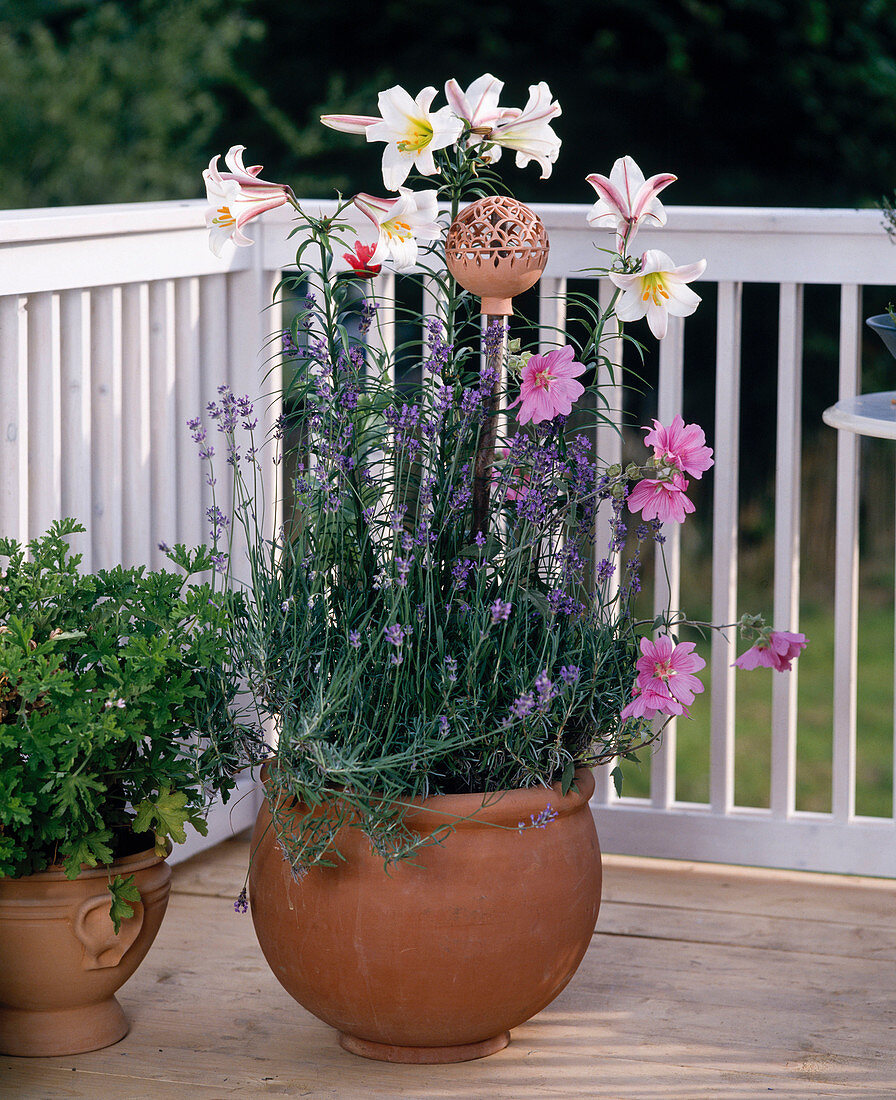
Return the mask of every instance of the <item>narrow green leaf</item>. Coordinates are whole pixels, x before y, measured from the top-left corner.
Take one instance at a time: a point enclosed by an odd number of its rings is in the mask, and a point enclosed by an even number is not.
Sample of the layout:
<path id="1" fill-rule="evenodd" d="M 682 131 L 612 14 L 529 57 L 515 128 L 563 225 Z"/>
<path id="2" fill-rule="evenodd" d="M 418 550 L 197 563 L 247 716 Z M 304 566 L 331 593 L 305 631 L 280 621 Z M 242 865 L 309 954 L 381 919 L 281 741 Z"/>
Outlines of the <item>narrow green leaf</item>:
<path id="1" fill-rule="evenodd" d="M 576 769 L 574 760 L 569 760 L 566 765 L 562 774 L 561 781 L 561 792 L 564 797 L 568 793 L 572 786 Z"/>

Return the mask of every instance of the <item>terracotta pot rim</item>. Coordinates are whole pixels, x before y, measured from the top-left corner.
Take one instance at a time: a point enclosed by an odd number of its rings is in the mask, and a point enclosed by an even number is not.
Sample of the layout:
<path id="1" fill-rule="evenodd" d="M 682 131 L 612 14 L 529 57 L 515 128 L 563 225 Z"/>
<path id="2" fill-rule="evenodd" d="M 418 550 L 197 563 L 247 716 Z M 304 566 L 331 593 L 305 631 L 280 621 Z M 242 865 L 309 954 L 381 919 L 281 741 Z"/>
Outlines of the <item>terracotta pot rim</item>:
<path id="1" fill-rule="evenodd" d="M 486 793 L 472 793 L 433 795 L 425 799 L 392 799 L 395 803 L 409 807 L 404 816 L 405 823 L 412 826 L 451 824 L 458 828 L 475 827 L 482 824 L 510 826 L 516 828 L 521 821 L 529 825 L 531 816 L 537 816 L 549 804 L 558 817 L 564 817 L 577 811 L 591 799 L 595 785 L 593 773 L 590 768 L 578 768 L 575 773 L 574 784 L 564 797 L 560 792 L 560 782 L 548 787 L 517 788 Z M 268 763 L 264 764 L 261 774 L 262 782 L 268 782 Z"/>
<path id="2" fill-rule="evenodd" d="M 171 846 L 165 856 L 158 856 L 154 848 L 115 859 L 110 863 L 90 867 L 82 864 L 79 873 L 74 881 L 95 878 L 107 878 L 110 872 L 129 874 L 155 865 L 166 860 Z M 28 875 L 0 877 L 0 887 L 6 882 L 19 882 L 60 881 L 66 879 L 64 865 L 55 864 L 42 871 Z"/>

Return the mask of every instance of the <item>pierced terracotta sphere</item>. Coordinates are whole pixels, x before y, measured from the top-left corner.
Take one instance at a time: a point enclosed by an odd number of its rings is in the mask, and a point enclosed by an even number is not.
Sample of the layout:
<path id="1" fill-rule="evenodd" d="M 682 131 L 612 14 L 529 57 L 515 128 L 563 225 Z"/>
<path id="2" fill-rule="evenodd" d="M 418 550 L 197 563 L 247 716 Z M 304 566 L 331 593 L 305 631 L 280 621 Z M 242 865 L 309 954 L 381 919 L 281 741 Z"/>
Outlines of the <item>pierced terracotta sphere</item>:
<path id="1" fill-rule="evenodd" d="M 449 228 L 445 244 L 448 269 L 460 285 L 482 299 L 481 313 L 491 315 L 512 315 L 511 299 L 535 285 L 547 264 L 549 249 L 547 233 L 541 221 L 531 209 L 514 199 L 506 196 L 491 196 L 476 201 L 461 212 Z"/>

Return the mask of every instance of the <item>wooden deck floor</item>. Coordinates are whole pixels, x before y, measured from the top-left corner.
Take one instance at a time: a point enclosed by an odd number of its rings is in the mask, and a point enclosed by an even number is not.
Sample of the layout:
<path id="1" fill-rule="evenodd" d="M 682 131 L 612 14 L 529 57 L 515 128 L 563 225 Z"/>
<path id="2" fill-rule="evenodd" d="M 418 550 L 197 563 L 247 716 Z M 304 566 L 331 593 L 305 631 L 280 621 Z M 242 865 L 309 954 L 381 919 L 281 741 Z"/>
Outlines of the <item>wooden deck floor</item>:
<path id="1" fill-rule="evenodd" d="M 697 1100 L 701 1098 L 896 1098 L 896 883 L 606 856 L 604 901 L 593 945 L 577 977 L 552 1005 L 514 1033 L 509 1048 L 485 1060 L 443 1067 L 394 1066 L 360 1059 L 341 1050 L 332 1031 L 298 1007 L 276 982 L 257 947 L 250 917 L 235 915 L 232 902 L 241 885 L 248 844 L 240 837 L 175 868 L 173 896 L 158 941 L 119 997 L 133 1025 L 127 1038 L 104 1051 L 53 1059 L 0 1058 L 0 1095 L 32 1100 L 206 1100 L 302 1097 L 520 1100 L 553 1097 L 611 1100 Z"/>

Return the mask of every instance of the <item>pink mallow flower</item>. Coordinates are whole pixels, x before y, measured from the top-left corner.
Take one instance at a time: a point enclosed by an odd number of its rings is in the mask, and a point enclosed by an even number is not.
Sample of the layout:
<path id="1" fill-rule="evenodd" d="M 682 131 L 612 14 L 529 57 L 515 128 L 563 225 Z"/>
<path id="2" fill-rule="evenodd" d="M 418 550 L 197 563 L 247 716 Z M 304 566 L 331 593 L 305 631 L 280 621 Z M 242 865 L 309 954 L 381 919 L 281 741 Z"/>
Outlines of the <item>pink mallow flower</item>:
<path id="1" fill-rule="evenodd" d="M 654 448 L 654 458 L 698 479 L 713 465 L 712 449 L 707 446 L 703 430 L 697 424 L 685 424 L 681 416 L 676 415 L 669 426 L 665 428 L 657 419 L 653 420 L 653 429 L 643 428 L 647 433 L 644 443 Z"/>
<path id="2" fill-rule="evenodd" d="M 763 637 L 752 647 L 735 660 L 734 665 L 744 670 L 750 670 L 760 667 L 768 667 L 778 671 L 789 671 L 793 660 L 799 657 L 808 640 L 804 634 L 781 631 L 770 631 L 767 637 Z"/>
<path id="3" fill-rule="evenodd" d="M 670 478 L 652 479 L 643 479 L 637 484 L 628 497 L 628 505 L 631 512 L 641 511 L 644 520 L 658 519 L 661 523 L 670 522 L 683 523 L 687 514 L 695 512 L 695 506 L 685 494 L 689 483 L 682 474 L 675 472 Z"/>
<path id="4" fill-rule="evenodd" d="M 641 637 L 640 646 L 642 655 L 636 663 L 638 674 L 633 689 L 633 699 L 620 713 L 622 722 L 633 717 L 649 719 L 659 714 L 690 716 L 688 709 L 696 694 L 704 692 L 704 686 L 695 673 L 705 667 L 705 661 L 694 652 L 695 644 L 690 642 L 676 643 L 671 637 L 663 635 L 654 640 Z"/>
<path id="5" fill-rule="evenodd" d="M 640 718 L 650 721 L 658 714 L 681 715 L 687 715 L 685 707 L 674 699 L 665 689 L 659 691 L 649 688 L 642 689 L 637 680 L 632 688 L 632 700 L 620 713 L 621 722 L 631 718 Z"/>
<path id="6" fill-rule="evenodd" d="M 551 419 L 560 414 L 569 415 L 573 404 L 585 393 L 584 386 L 574 379 L 588 368 L 575 360 L 573 347 L 568 345 L 543 355 L 531 355 L 523 369 L 520 395 L 507 408 L 520 404 L 520 409 L 517 417 L 519 424 L 536 423 Z"/>

